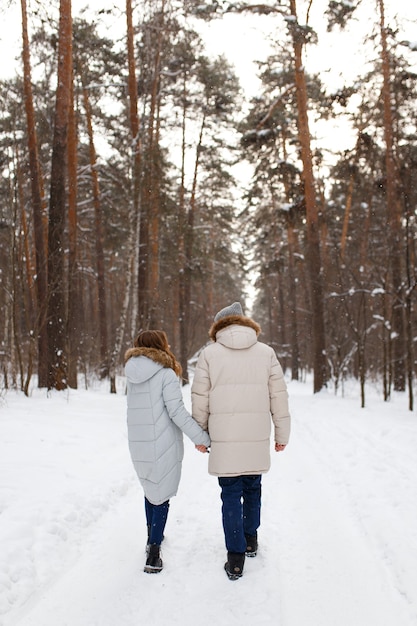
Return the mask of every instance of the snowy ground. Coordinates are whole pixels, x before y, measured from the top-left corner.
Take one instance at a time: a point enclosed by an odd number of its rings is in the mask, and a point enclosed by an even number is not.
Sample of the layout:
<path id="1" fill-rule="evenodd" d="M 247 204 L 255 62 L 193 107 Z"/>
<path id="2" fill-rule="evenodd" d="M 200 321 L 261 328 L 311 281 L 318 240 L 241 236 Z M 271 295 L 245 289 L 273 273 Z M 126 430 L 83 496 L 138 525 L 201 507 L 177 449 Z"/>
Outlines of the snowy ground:
<path id="1" fill-rule="evenodd" d="M 236 583 L 228 580 L 223 570 L 225 551 L 221 526 L 219 492 L 216 479 L 207 475 L 207 458 L 199 453 L 188 440 L 179 495 L 172 500 L 163 551 L 164 571 L 157 575 L 143 574 L 145 533 L 142 493 L 131 465 L 126 440 L 123 379 L 117 396 L 102 388 L 50 394 L 34 390 L 31 398 L 10 392 L 0 400 L 0 625 L 5 626 L 213 626 L 416 626 L 417 620 L 417 416 L 407 410 L 407 398 L 399 395 L 386 405 L 375 391 L 368 393 L 368 408 L 360 410 L 357 389 L 342 399 L 327 391 L 314 395 L 309 384 L 293 383 L 289 385 L 293 425 L 292 439 L 285 453 L 273 454 L 273 468 L 263 479 L 263 521 L 259 534 L 261 548 L 257 557 L 246 561 L 244 577 Z M 183 391 L 189 407 L 189 387 Z"/>

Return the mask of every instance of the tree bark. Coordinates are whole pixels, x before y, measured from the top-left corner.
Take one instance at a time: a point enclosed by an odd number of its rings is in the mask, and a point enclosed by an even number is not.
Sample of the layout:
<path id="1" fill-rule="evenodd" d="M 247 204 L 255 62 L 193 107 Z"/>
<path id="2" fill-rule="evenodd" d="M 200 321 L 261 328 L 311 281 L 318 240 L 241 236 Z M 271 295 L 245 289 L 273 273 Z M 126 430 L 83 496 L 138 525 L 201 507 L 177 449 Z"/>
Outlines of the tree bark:
<path id="1" fill-rule="evenodd" d="M 287 227 L 288 247 L 288 277 L 289 281 L 288 302 L 290 314 L 291 357 L 291 374 L 292 380 L 299 380 L 299 346 L 298 333 L 297 310 L 296 280 L 295 275 L 295 247 L 296 239 L 293 225 L 289 224 Z"/>
<path id="2" fill-rule="evenodd" d="M 130 227 L 127 248 L 128 252 L 127 277 L 124 296 L 109 366 L 111 393 L 116 393 L 116 369 L 122 348 L 128 322 L 128 316 L 129 304 L 134 300 L 132 308 L 133 312 L 132 318 L 132 334 L 138 327 L 137 313 L 142 294 L 136 280 L 139 281 L 140 249 L 140 229 L 141 225 L 140 204 L 141 146 L 139 131 L 138 108 L 138 101 L 137 97 L 138 89 L 136 75 L 134 47 L 133 17 L 131 0 L 126 0 L 127 53 L 128 75 L 129 116 L 132 145 L 132 198 L 129 211 Z"/>
<path id="3" fill-rule="evenodd" d="M 406 264 L 407 286 L 405 299 L 406 305 L 406 336 L 407 368 L 408 397 L 409 399 L 409 410 L 413 412 L 414 406 L 413 380 L 414 378 L 414 360 L 413 337 L 413 317 L 412 294 L 416 286 L 414 273 L 413 244 L 413 233 L 410 227 L 410 222 L 413 216 L 414 207 L 410 207 L 406 195 L 406 204 L 405 208 L 406 212 Z"/>
<path id="4" fill-rule="evenodd" d="M 150 104 L 148 136 L 149 136 L 148 146 L 150 161 L 148 196 L 149 217 L 148 254 L 148 283 L 147 296 L 149 303 L 149 322 L 151 327 L 159 327 L 161 323 L 159 309 L 159 233 L 160 211 L 160 168 L 159 139 L 160 121 L 159 117 L 160 105 L 160 99 L 159 95 L 161 75 L 161 55 L 163 43 L 165 14 L 165 0 L 162 0 L 162 5 L 158 19 L 157 40 L 154 56 L 153 78 Z"/>
<path id="5" fill-rule="evenodd" d="M 299 366 L 300 356 L 298 332 L 297 297 L 296 269 L 295 264 L 295 256 L 297 237 L 295 227 L 295 219 L 294 212 L 292 209 L 288 214 L 286 226 L 287 230 L 288 252 L 288 303 L 290 314 L 291 359 L 291 374 L 292 380 L 299 380 Z M 289 204 L 291 199 L 289 188 L 288 176 L 285 174 L 283 183 L 285 191 L 286 200 Z M 283 161 L 287 161 L 288 154 L 287 151 L 287 138 L 284 131 L 282 139 Z"/>
<path id="6" fill-rule="evenodd" d="M 83 95 L 89 141 L 89 148 L 90 170 L 92 183 L 94 214 L 95 216 L 94 223 L 97 281 L 100 347 L 100 376 L 102 379 L 108 376 L 109 372 L 108 352 L 106 295 L 105 280 L 104 237 L 104 233 L 97 166 L 97 157 L 95 147 L 92 120 L 92 116 L 88 90 L 84 82 L 84 75 L 83 77 Z"/>
<path id="7" fill-rule="evenodd" d="M 405 373 L 406 369 L 405 356 L 404 303 L 402 280 L 402 258 L 404 249 L 402 231 L 402 217 L 398 191 L 398 176 L 396 162 L 394 155 L 394 139 L 392 107 L 390 65 L 389 54 L 387 42 L 387 30 L 385 24 L 384 0 L 378 0 L 380 16 L 381 45 L 383 80 L 384 130 L 386 149 L 385 163 L 386 167 L 386 190 L 388 225 L 393 295 L 392 329 L 393 353 L 393 379 L 394 389 L 398 391 L 405 391 Z"/>
<path id="8" fill-rule="evenodd" d="M 179 358 L 183 373 L 183 377 L 187 378 L 188 374 L 187 370 L 188 356 L 187 344 L 188 344 L 185 300 L 186 296 L 185 291 L 185 276 L 186 256 L 185 249 L 186 227 L 185 188 L 185 170 L 186 148 L 186 123 L 187 101 L 187 72 L 184 70 L 182 86 L 182 124 L 181 128 L 182 132 L 181 151 L 181 180 L 179 194 L 178 219 L 178 260 L 179 264 L 178 283 L 178 293 L 179 313 L 178 317 L 179 337 Z"/>
<path id="9" fill-rule="evenodd" d="M 48 389 L 54 388 L 60 390 L 67 388 L 67 359 L 64 254 L 64 238 L 66 203 L 66 159 L 68 136 L 68 123 L 70 100 L 70 84 L 72 76 L 72 29 L 71 0 L 61 0 L 60 5 L 59 35 L 58 44 L 58 68 L 54 130 L 52 150 L 51 179 L 49 211 L 48 250 L 48 306 L 47 311 L 48 333 Z"/>
<path id="10" fill-rule="evenodd" d="M 354 184 L 354 175 L 353 171 L 350 175 L 348 188 L 346 200 L 345 212 L 344 216 L 342 233 L 340 245 L 340 252 L 341 258 L 343 261 L 345 253 L 347 238 L 352 203 Z"/>
<path id="11" fill-rule="evenodd" d="M 68 323 L 67 327 L 68 347 L 68 383 L 71 388 L 77 389 L 77 366 L 79 339 L 79 318 L 78 314 L 80 305 L 80 295 L 78 287 L 77 252 L 77 226 L 78 222 L 77 207 L 77 123 L 74 98 L 74 83 L 71 79 L 71 99 L 69 113 L 68 138 L 68 245 L 69 249 L 68 262 Z"/>
<path id="12" fill-rule="evenodd" d="M 138 319 L 132 321 L 136 328 L 141 328 L 146 317 L 147 297 L 146 299 L 147 283 L 147 222 L 141 208 L 141 188 L 142 164 L 141 154 L 142 148 L 140 134 L 138 112 L 138 87 L 137 83 L 134 44 L 133 15 L 131 0 L 126 0 L 127 40 L 128 82 L 129 106 L 129 115 L 132 144 L 132 191 L 131 232 L 138 236 L 134 246 L 134 253 L 138 256 L 137 267 L 138 274 L 135 278 L 137 282 L 137 291 L 134 295 L 138 301 L 132 309 L 137 310 Z M 128 319 L 123 313 L 122 318 Z"/>
<path id="13" fill-rule="evenodd" d="M 180 278 L 183 282 L 183 300 L 180 321 L 180 331 L 181 343 L 180 352 L 184 383 L 188 383 L 188 357 L 189 341 L 188 332 L 190 321 L 191 279 L 192 274 L 191 270 L 193 254 L 194 236 L 194 227 L 196 208 L 196 201 L 197 185 L 201 154 L 206 118 L 205 112 L 201 123 L 196 152 L 194 166 L 193 179 L 190 199 L 190 203 L 186 217 L 185 232 L 184 264 L 181 271 Z"/>
<path id="14" fill-rule="evenodd" d="M 297 101 L 298 133 L 301 151 L 301 157 L 303 165 L 303 172 L 307 227 L 307 260 L 310 283 L 313 327 L 314 393 L 320 391 L 325 384 L 327 379 L 326 370 L 323 295 L 321 271 L 320 244 L 318 215 L 311 148 L 311 141 L 307 108 L 308 104 L 306 82 L 302 59 L 302 41 L 295 31 L 293 35 L 296 92 Z M 291 15 L 297 19 L 296 0 L 290 0 Z"/>
<path id="15" fill-rule="evenodd" d="M 13 283 L 13 323 L 16 334 L 17 315 L 15 310 L 17 298 L 15 290 L 20 284 L 24 308 L 24 315 L 26 326 L 26 331 L 29 336 L 29 346 L 26 351 L 27 365 L 26 375 L 22 384 L 22 389 L 27 397 L 29 394 L 29 388 L 31 377 L 33 373 L 33 359 L 35 351 L 35 339 L 33 330 L 36 326 L 34 318 L 34 312 L 36 307 L 34 299 L 34 284 L 33 280 L 34 270 L 31 260 L 31 253 L 29 243 L 29 236 L 26 216 L 23 185 L 23 177 L 20 162 L 20 157 L 18 147 L 18 143 L 15 139 L 15 147 L 16 153 L 15 160 L 17 195 L 16 200 L 19 213 L 21 217 L 21 227 L 23 238 L 20 239 L 18 248 L 14 240 L 12 246 L 16 256 L 12 263 Z M 16 282 L 16 270 L 19 265 L 20 282 Z M 14 224 L 18 224 L 17 214 L 14 215 Z M 21 337 L 14 336 L 21 341 Z M 20 349 L 16 352 L 19 356 Z M 17 229 L 13 229 L 14 234 Z"/>
<path id="16" fill-rule="evenodd" d="M 34 232 L 36 269 L 36 293 L 37 311 L 36 318 L 37 322 L 35 331 L 37 336 L 38 352 L 38 387 L 46 387 L 48 383 L 48 339 L 46 321 L 47 293 L 47 253 L 45 244 L 46 236 L 44 225 L 44 203 L 42 177 L 38 151 L 32 88 L 31 79 L 31 67 L 27 20 L 27 11 L 26 0 L 21 0 L 23 49 L 22 53 L 24 78 L 24 97 L 28 136 L 29 165 L 31 182 L 32 209 Z"/>

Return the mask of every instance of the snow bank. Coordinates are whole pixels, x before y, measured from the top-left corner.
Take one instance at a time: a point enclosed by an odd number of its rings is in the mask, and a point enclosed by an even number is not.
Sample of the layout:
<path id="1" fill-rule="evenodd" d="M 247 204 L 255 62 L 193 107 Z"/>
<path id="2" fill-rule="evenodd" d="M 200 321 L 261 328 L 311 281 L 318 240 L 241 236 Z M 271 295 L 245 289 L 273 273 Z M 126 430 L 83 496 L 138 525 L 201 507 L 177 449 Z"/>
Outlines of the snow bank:
<path id="1" fill-rule="evenodd" d="M 259 534 L 260 550 L 256 559 L 247 559 L 243 579 L 231 583 L 223 572 L 225 552 L 221 525 L 219 491 L 216 480 L 207 474 L 207 458 L 196 452 L 188 439 L 179 495 L 173 498 L 163 547 L 164 571 L 155 577 L 142 573 L 146 538 L 142 493 L 132 467 L 127 448 L 123 383 L 120 379 L 118 395 L 111 395 L 103 388 L 47 394 L 34 389 L 31 398 L 8 392 L 0 408 L 0 625 L 5 626 L 128 626 L 150 623 L 160 626 L 217 625 L 348 626 L 414 626 L 417 622 L 417 491 L 414 484 L 417 473 L 417 419 L 407 411 L 407 397 L 398 394 L 388 405 L 376 393 L 368 394 L 368 408 L 360 409 L 356 391 L 341 399 L 326 391 L 313 395 L 309 384 L 289 383 L 293 426 L 292 440 L 285 453 L 273 454 L 271 472 L 263 478 L 263 518 Z M 189 388 L 184 388 L 185 400 L 189 407 Z"/>

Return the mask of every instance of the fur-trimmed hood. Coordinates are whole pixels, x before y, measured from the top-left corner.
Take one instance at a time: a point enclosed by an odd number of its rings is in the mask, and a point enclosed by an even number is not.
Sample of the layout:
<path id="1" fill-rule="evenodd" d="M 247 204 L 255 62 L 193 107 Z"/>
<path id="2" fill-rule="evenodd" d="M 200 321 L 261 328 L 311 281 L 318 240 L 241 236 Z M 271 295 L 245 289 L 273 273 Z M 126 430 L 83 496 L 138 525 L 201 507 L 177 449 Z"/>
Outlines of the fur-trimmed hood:
<path id="1" fill-rule="evenodd" d="M 237 325 L 246 327 L 250 328 L 254 330 L 257 337 L 261 331 L 261 327 L 254 321 L 250 318 L 237 315 L 232 315 L 220 319 L 212 325 L 209 331 L 209 335 L 212 340 L 216 342 L 216 336 L 218 332 L 232 325 Z"/>
<path id="2" fill-rule="evenodd" d="M 135 347 L 127 350 L 125 354 L 125 364 L 131 357 L 138 357 L 142 356 L 146 357 L 150 359 L 156 363 L 159 363 L 162 367 L 174 369 L 174 365 L 173 360 L 165 351 L 153 348 L 139 347 Z"/>
<path id="3" fill-rule="evenodd" d="M 158 363 L 164 367 L 169 367 L 174 370 L 174 366 L 173 359 L 167 353 L 162 350 L 158 350 L 155 348 L 129 348 L 125 354 L 125 363 L 134 356 L 145 356 L 149 359 Z"/>

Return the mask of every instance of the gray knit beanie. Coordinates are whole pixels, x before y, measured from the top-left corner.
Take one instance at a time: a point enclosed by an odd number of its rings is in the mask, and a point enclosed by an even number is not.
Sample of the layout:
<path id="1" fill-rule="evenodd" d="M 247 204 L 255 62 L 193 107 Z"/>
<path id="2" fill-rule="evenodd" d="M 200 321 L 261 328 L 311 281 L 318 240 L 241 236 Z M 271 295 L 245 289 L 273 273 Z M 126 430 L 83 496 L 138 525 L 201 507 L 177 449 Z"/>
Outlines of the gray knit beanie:
<path id="1" fill-rule="evenodd" d="M 243 316 L 243 311 L 240 303 L 238 302 L 234 302 L 233 304 L 222 309 L 215 315 L 214 321 L 216 322 L 220 319 L 229 316 L 237 315 L 238 316 Z"/>

